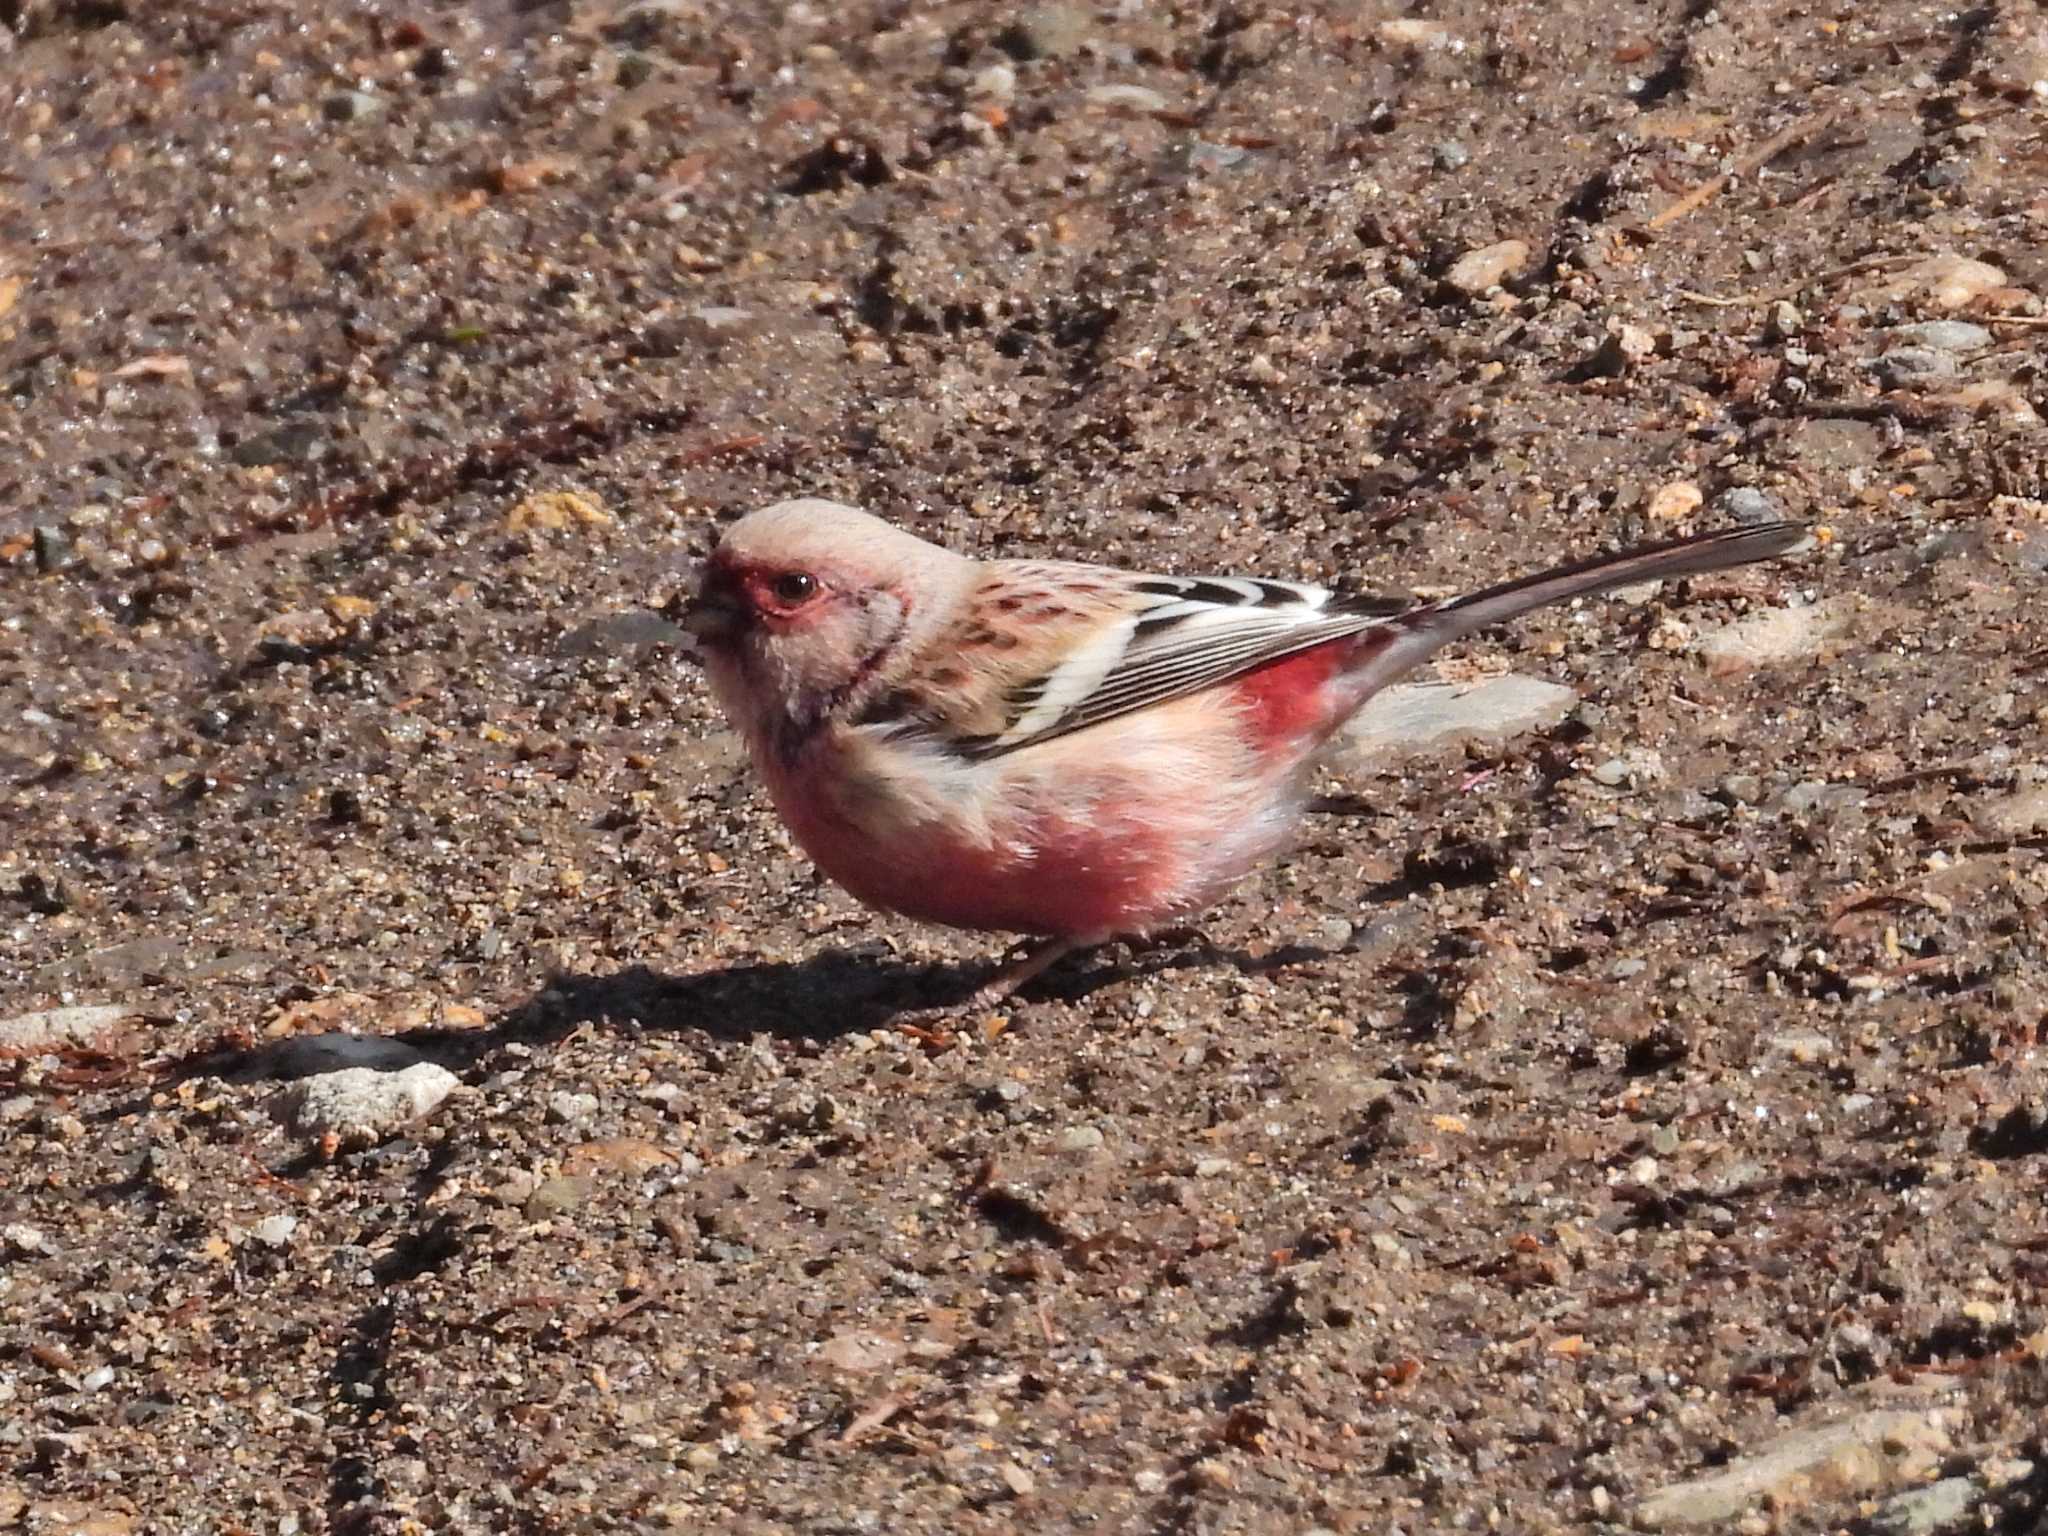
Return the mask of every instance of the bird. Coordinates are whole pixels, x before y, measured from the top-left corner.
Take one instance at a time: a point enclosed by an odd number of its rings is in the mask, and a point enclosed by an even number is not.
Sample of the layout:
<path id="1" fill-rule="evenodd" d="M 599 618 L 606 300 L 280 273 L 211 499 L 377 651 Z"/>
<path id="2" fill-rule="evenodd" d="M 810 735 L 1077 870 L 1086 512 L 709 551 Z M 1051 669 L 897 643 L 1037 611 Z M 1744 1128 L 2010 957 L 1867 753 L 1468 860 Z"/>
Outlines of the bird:
<path id="1" fill-rule="evenodd" d="M 1783 556 L 1808 536 L 1797 522 L 1748 524 L 1592 557 L 1447 600 L 1409 605 L 1322 586 L 1251 576 L 1172 575 L 1062 560 L 969 558 L 850 505 L 808 496 L 753 510 L 727 527 L 697 574 L 668 604 L 786 827 L 820 869 L 865 905 L 932 924 L 1036 939 L 955 1008 L 996 1005 L 1071 953 L 1185 924 L 1291 842 L 1320 750 L 1371 697 L 1446 645 L 1539 608 L 1639 583 L 1697 575 Z"/>

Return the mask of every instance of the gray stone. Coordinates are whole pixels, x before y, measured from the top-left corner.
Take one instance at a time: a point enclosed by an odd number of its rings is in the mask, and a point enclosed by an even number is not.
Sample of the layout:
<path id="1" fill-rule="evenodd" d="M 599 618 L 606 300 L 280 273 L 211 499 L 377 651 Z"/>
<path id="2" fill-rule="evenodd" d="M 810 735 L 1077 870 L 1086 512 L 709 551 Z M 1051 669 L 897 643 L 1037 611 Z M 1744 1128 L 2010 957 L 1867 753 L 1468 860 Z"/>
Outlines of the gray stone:
<path id="1" fill-rule="evenodd" d="M 1790 460 L 1813 470 L 1840 473 L 1874 465 L 1881 450 L 1880 429 L 1868 422 L 1842 417 L 1824 417 L 1796 423 L 1785 435 L 1784 448 Z"/>
<path id="2" fill-rule="evenodd" d="M 1995 837 L 2004 838 L 2032 837 L 2048 827 L 2048 787 L 2036 785 L 1983 802 L 1972 809 L 1970 821 L 1978 830 Z"/>
<path id="3" fill-rule="evenodd" d="M 1790 1433 L 1762 1449 L 1708 1475 L 1666 1487 L 1643 1498 L 1633 1510 L 1633 1523 L 1642 1530 L 1669 1530 L 1726 1525 L 1767 1501 L 1777 1517 L 1813 1502 L 1837 1503 L 1920 1480 L 1938 1464 L 1951 1439 L 1937 1413 L 1874 1409 L 1856 1417 Z"/>
<path id="4" fill-rule="evenodd" d="M 1341 734 L 1341 753 L 1348 762 L 1361 765 L 1427 752 L 1468 740 L 1491 745 L 1527 732 L 1548 728 L 1563 720 L 1577 702 L 1575 691 L 1555 683 L 1519 675 L 1506 675 L 1472 683 L 1425 683 L 1394 686 L 1378 694 L 1348 723 Z"/>
<path id="5" fill-rule="evenodd" d="M 1017 62 L 1060 57 L 1075 51 L 1085 42 L 1093 26 L 1093 15 L 1081 6 L 1053 3 L 1029 7 L 1012 23 L 995 35 L 994 44 Z"/>
<path id="6" fill-rule="evenodd" d="M 1186 164 L 1189 171 L 1200 174 L 1215 174 L 1235 170 L 1245 165 L 1251 158 L 1250 152 L 1242 147 L 1197 140 L 1188 145 L 1186 151 Z"/>
<path id="7" fill-rule="evenodd" d="M 1931 1536 L 1958 1523 L 1981 1495 L 1972 1478 L 1952 1477 L 1897 1495 L 1886 1501 L 1870 1521 L 1869 1529 L 1877 1536 Z"/>
<path id="8" fill-rule="evenodd" d="M 1852 784 L 1833 784 L 1823 781 L 1803 781 L 1788 788 L 1778 800 L 1779 809 L 1796 814 L 1806 814 L 1817 811 L 1825 812 L 1859 806 L 1868 798 L 1868 792 L 1860 786 Z"/>
<path id="9" fill-rule="evenodd" d="M 1763 798 L 1763 785 L 1760 777 L 1754 774 L 1739 773 L 1723 776 L 1718 787 L 1719 793 L 1729 802 L 1737 804 L 1755 804 Z"/>
<path id="10" fill-rule="evenodd" d="M 596 1116 L 600 1102 L 594 1094 L 564 1091 L 552 1094 L 548 1101 L 547 1116 L 550 1122 L 567 1125 L 580 1125 L 588 1122 Z"/>
<path id="11" fill-rule="evenodd" d="M 576 1209 L 587 1201 L 593 1188 L 593 1180 L 587 1176 L 573 1175 L 558 1175 L 542 1182 L 526 1200 L 522 1211 L 529 1220 L 543 1220 Z"/>
<path id="12" fill-rule="evenodd" d="M 1959 369 L 1953 353 L 1931 347 L 1907 346 L 1893 348 L 1867 364 L 1887 388 L 1900 388 L 1945 381 L 1954 377 Z"/>
<path id="13" fill-rule="evenodd" d="M 1132 84 L 1106 84 L 1090 88 L 1086 94 L 1087 103 L 1092 107 L 1107 112 L 1140 116 L 1165 110 L 1168 101 L 1163 94 L 1149 87 Z"/>
<path id="14" fill-rule="evenodd" d="M 1752 487 L 1737 487 L 1727 490 L 1714 499 L 1714 507 L 1721 514 L 1732 521 L 1744 524 L 1762 524 L 1783 518 L 1783 510 L 1769 494 Z"/>
<path id="15" fill-rule="evenodd" d="M 1895 341 L 1911 346 L 1930 348 L 1940 352 L 1965 353 L 1982 351 L 1992 347 L 1994 339 L 1992 332 L 1984 325 L 1958 320 L 1931 320 L 1894 327 L 1889 334 Z"/>
<path id="16" fill-rule="evenodd" d="M 1590 771 L 1590 777 L 1602 786 L 1617 787 L 1656 782 L 1664 776 L 1665 768 L 1660 754 L 1653 750 L 1637 748 L 1599 764 Z"/>

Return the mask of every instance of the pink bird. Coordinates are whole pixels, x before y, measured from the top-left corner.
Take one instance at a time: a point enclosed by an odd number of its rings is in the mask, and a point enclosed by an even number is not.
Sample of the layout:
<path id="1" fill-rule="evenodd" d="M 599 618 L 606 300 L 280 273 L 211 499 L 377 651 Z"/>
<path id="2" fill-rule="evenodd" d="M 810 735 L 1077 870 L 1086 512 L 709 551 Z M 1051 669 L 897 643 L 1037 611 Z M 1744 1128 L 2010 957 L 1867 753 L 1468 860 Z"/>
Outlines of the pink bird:
<path id="1" fill-rule="evenodd" d="M 1282 580 L 1148 575 L 1084 563 L 968 559 L 841 503 L 799 498 L 749 514 L 727 530 L 681 609 L 720 703 L 740 731 L 781 817 L 818 866 L 865 904 L 940 925 L 1041 936 L 1045 942 L 997 972 L 967 1006 L 996 1002 L 1075 949 L 1156 930 L 1200 912 L 1292 838 L 1317 750 L 1373 695 L 1446 644 L 1540 607 L 1631 584 L 1709 572 L 1783 555 L 1806 535 L 1787 522 L 1722 530 L 1580 562 L 1461 597 L 1413 608 Z"/>

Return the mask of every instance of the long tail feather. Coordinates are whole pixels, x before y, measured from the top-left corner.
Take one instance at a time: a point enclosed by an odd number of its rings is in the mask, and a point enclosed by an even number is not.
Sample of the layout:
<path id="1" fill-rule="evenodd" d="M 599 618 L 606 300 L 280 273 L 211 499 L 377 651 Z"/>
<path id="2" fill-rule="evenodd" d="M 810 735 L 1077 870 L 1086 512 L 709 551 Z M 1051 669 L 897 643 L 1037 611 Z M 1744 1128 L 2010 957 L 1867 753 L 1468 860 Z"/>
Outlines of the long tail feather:
<path id="1" fill-rule="evenodd" d="M 1541 607 L 1643 582 L 1681 578 L 1773 559 L 1786 553 L 1809 535 L 1806 526 L 1790 522 L 1725 529 L 1636 548 L 1613 555 L 1595 557 L 1450 600 L 1413 617 L 1436 626 L 1449 621 L 1445 639 L 1466 635 Z"/>
<path id="2" fill-rule="evenodd" d="M 1539 608 L 1622 587 L 1706 573 L 1784 556 L 1808 537 L 1807 527 L 1790 521 L 1720 530 L 1588 559 L 1407 612 L 1386 622 L 1397 638 L 1372 652 L 1350 678 L 1361 701 L 1405 673 L 1443 646 Z"/>

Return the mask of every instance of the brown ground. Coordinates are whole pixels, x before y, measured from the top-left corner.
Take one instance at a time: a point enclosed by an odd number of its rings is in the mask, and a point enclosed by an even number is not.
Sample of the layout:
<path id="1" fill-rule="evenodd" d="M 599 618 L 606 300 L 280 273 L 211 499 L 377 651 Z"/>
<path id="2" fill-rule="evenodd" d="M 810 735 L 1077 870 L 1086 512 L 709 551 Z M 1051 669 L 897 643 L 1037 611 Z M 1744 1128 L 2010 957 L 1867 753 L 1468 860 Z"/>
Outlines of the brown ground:
<path id="1" fill-rule="evenodd" d="M 2034 1519 L 2048 1384 L 2048 1115 L 2038 1051 L 2048 896 L 2041 301 L 2048 279 L 2048 23 L 2039 7 L 1455 0 L 1390 31 L 1390 5 L 448 4 L 15 0 L 0 98 L 0 1017 L 63 1002 L 123 1004 L 145 1017 L 95 1050 L 17 1056 L 0 1093 L 0 1518 L 38 1530 L 1346 1531 L 1569 1528 L 1640 1517 L 1643 1496 L 1844 1414 L 1939 1410 L 1940 1472 L 1972 1478 L 1967 1529 Z M 1802 562 L 1525 623 L 1478 658 L 1578 687 L 1578 714 L 1500 749 L 1334 772 L 1301 848 L 1188 937 L 1075 965 L 966 1044 L 873 1031 L 894 1007 L 941 1000 L 1000 945 L 873 917 L 818 880 L 750 784 L 696 676 L 617 612 L 665 595 L 722 518 L 801 490 L 861 503 L 963 547 L 1438 590 L 1774 503 L 1830 532 Z M 341 1028 L 400 1035 L 466 1084 L 430 1121 L 332 1156 L 276 1123 L 268 1040 Z M 1812 599 L 1824 604 L 1786 660 L 1713 668 L 1699 642 L 1735 619 Z M 1880 1474 L 1785 1488 L 1747 1529 L 1854 1525 L 1890 1490 Z M 1529 249 L 1501 291 L 1460 292 L 1457 259 L 1511 238 Z M 1891 329 L 1932 319 L 1986 327 L 1975 343 Z M 2002 268 L 1937 288 L 1945 256 Z"/>

